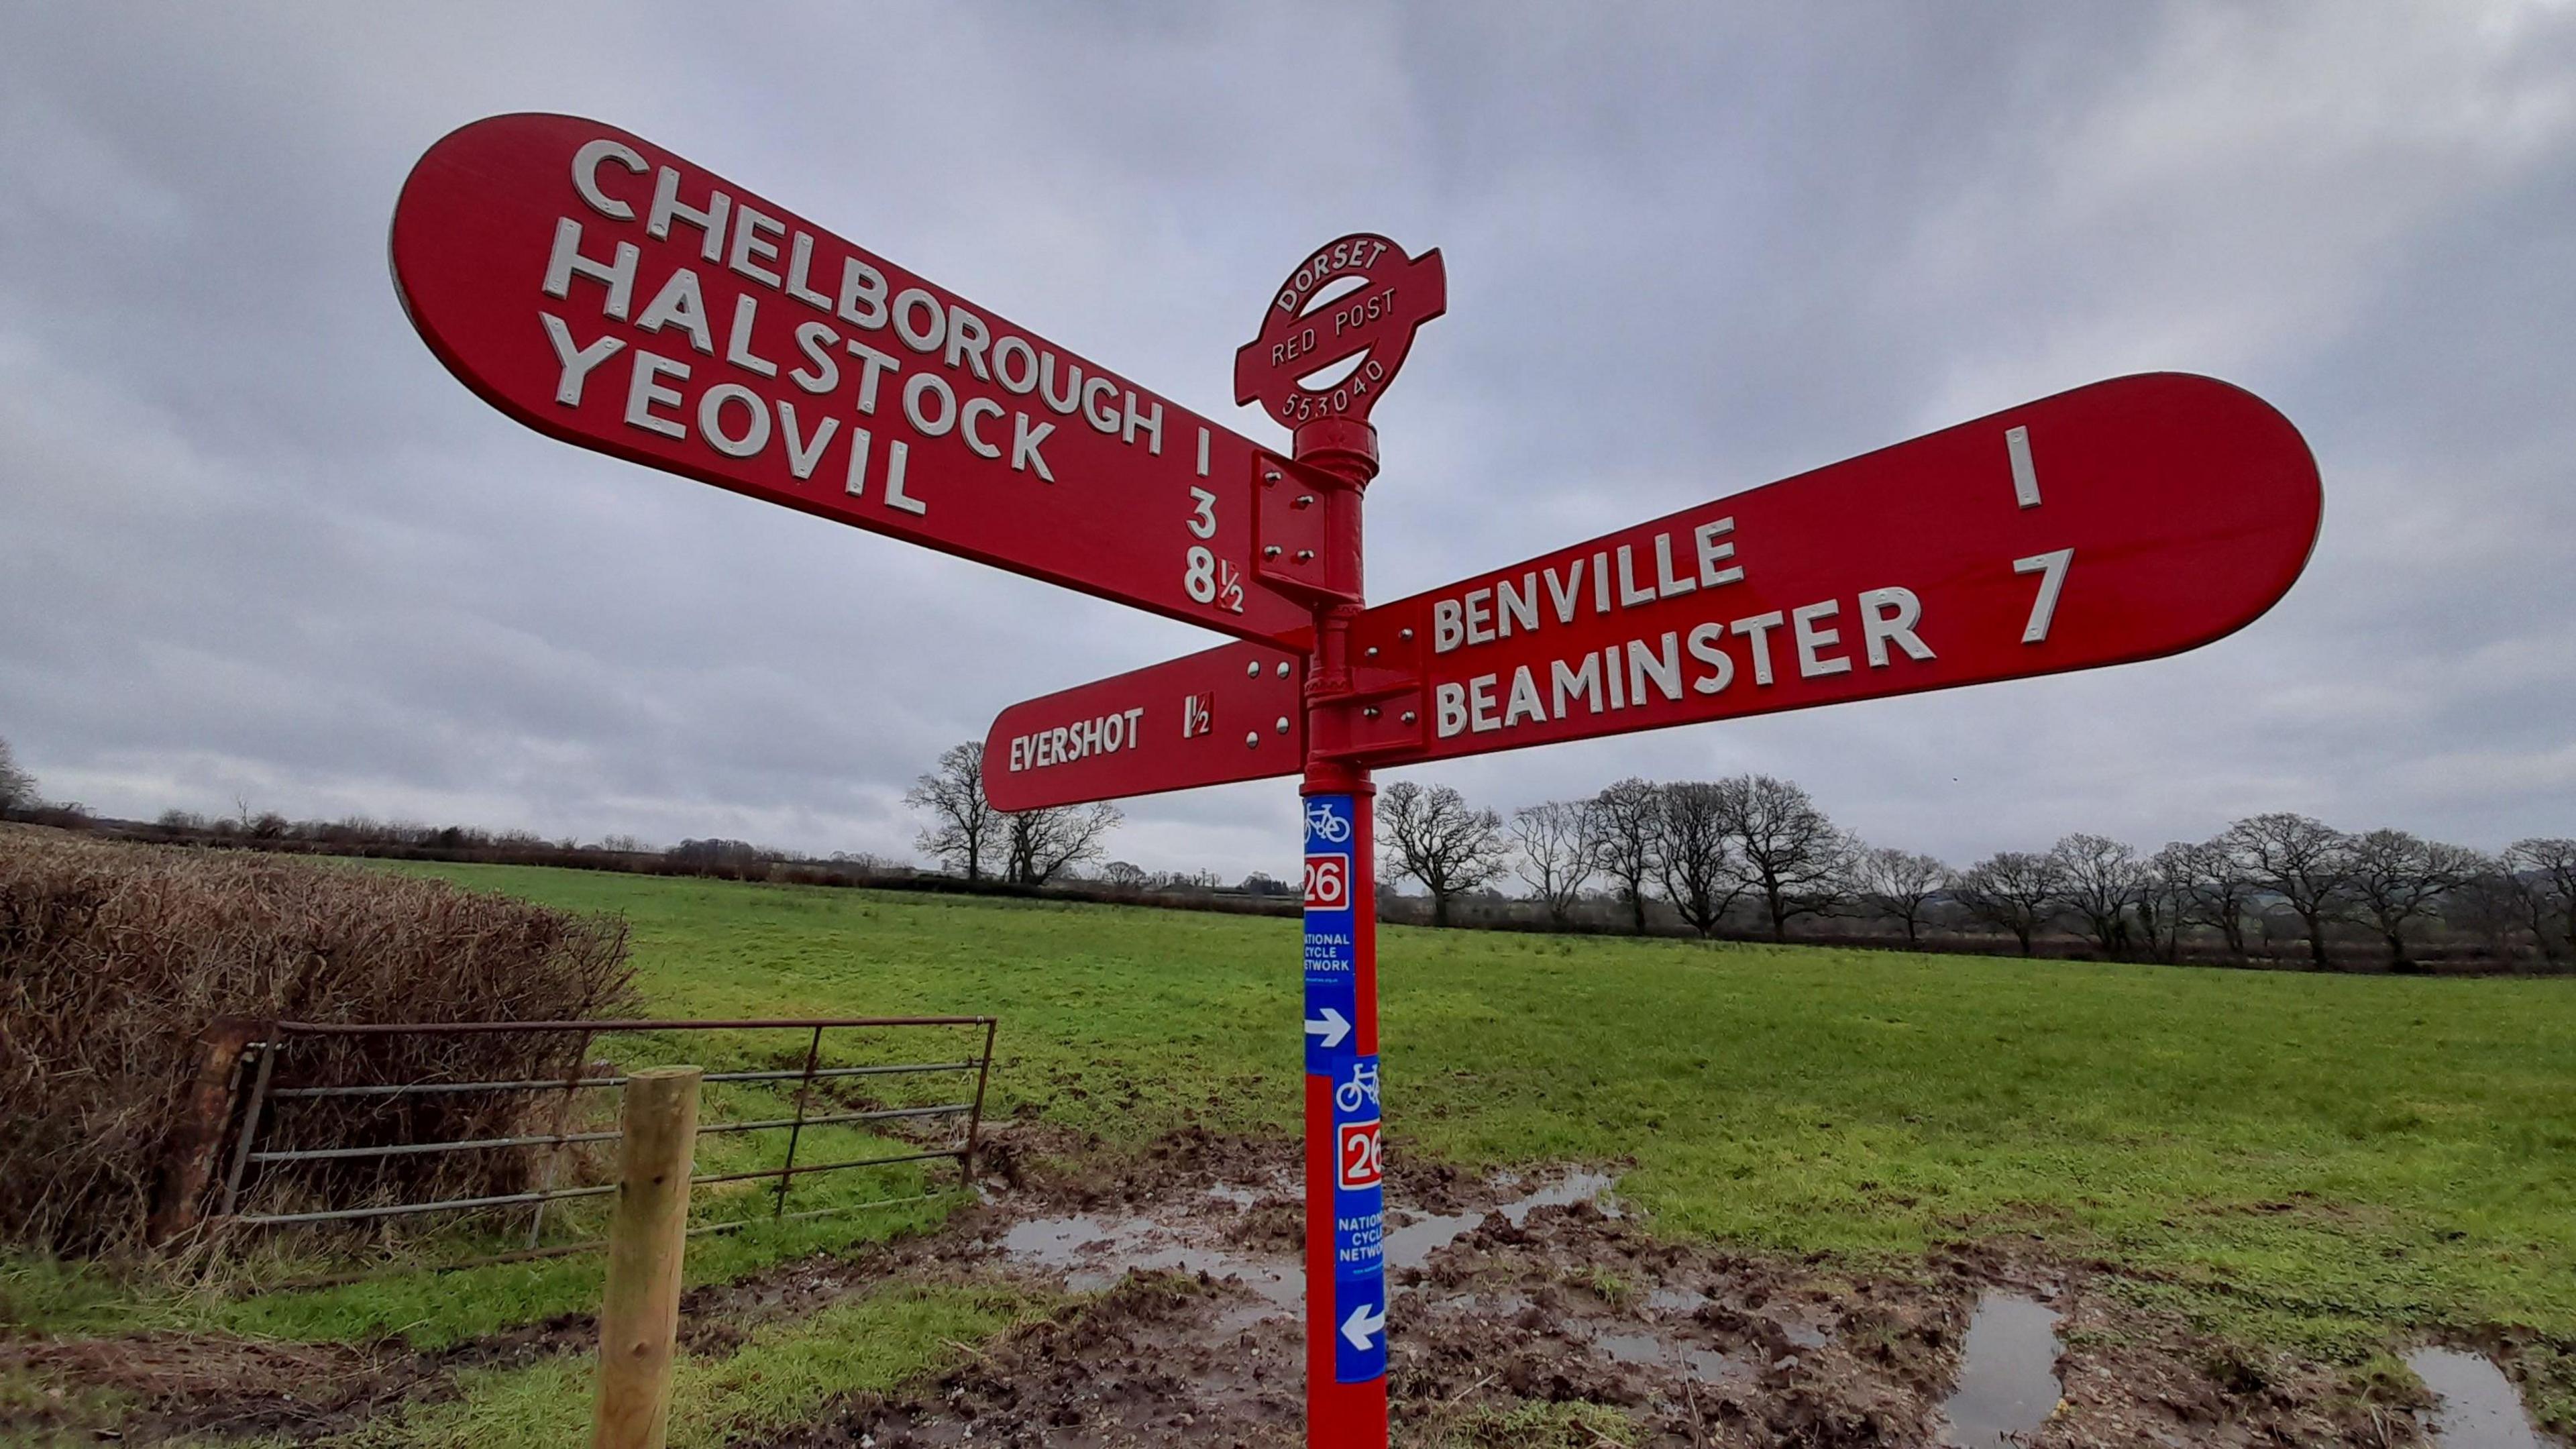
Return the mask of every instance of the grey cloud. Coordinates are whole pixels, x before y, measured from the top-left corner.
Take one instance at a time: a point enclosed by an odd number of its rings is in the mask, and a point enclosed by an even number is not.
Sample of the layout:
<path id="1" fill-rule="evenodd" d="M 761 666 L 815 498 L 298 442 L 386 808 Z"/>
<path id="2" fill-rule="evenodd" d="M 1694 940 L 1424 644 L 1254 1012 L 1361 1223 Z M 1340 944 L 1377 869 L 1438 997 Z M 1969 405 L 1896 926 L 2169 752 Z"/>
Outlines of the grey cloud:
<path id="1" fill-rule="evenodd" d="M 2227 375 L 2279 403 L 2311 437 L 2328 479 L 2328 526 L 2307 579 L 2254 629 L 2195 655 L 2126 669 L 1473 760 L 1435 773 L 1506 807 L 1640 773 L 1790 773 L 1873 837 L 1961 857 L 2092 828 L 2151 844 L 2273 807 L 2493 844 L 2576 827 L 2576 630 L 2557 598 L 2576 563 L 2567 245 L 2576 206 L 2576 13 L 2541 5 L 1829 8 L 1320 7 L 1293 12 L 1143 4 L 1108 7 L 776 7 L 722 26 L 692 7 L 21 7 L 0 24 L 0 474 L 0 729 L 53 790 L 123 814 L 231 805 L 475 820 L 562 833 L 730 834 L 814 849 L 907 850 L 903 784 L 1010 701 L 1204 646 L 1194 631 L 555 445 L 498 418 L 445 375 L 403 324 L 384 273 L 384 225 L 404 170 L 444 130 L 503 109 L 591 113 L 659 140 L 1211 415 L 1230 418 L 1230 353 L 1301 246 L 1358 226 L 1446 252 L 1453 298 L 1381 414 L 1388 470 L 1371 495 L 1371 587 L 1387 598 L 2098 377 L 2159 366 Z M 1296 813 L 1277 783 L 1137 801 L 1114 852 L 1152 866 L 1284 871 Z"/>

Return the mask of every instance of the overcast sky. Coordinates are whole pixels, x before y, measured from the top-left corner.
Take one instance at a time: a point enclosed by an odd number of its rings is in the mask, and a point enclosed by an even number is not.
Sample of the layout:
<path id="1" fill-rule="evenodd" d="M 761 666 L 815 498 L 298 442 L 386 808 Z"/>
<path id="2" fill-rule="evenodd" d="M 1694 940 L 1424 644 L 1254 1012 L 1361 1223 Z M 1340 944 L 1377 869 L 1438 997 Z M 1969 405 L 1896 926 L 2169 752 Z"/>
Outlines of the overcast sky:
<path id="1" fill-rule="evenodd" d="M 788 848 L 910 853 L 905 784 L 1010 702 L 1218 642 L 1214 636 L 545 440 L 473 399 L 406 326 L 385 272 L 385 231 L 406 169 L 443 132 L 492 112 L 560 110 L 619 124 L 1266 442 L 1285 434 L 1231 402 L 1231 355 L 1302 248 L 1355 229 L 1446 253 L 1450 302 L 1377 412 L 1386 467 L 1370 494 L 1370 586 L 1389 599 L 2051 392 L 2139 369 L 2197 370 L 2252 388 L 2300 425 L 2322 465 L 2327 522 L 2307 576 L 2255 627 L 2191 656 L 2117 669 L 1498 755 L 1418 772 L 1503 809 L 1637 775 L 1787 774 L 1868 839 L 1968 859 L 2090 828 L 2148 847 L 2273 809 L 2489 846 L 2576 823 L 2576 6 L 2439 4 L 1264 7 L 1150 4 L 704 7 L 17 4 L 0 15 L 0 730 L 50 795 L 129 817 L 175 807 L 458 821 L 562 835 L 733 836 Z M 1151 867 L 1287 872 L 1296 846 L 1292 787 L 1279 781 L 1134 802 L 1113 853 Z"/>

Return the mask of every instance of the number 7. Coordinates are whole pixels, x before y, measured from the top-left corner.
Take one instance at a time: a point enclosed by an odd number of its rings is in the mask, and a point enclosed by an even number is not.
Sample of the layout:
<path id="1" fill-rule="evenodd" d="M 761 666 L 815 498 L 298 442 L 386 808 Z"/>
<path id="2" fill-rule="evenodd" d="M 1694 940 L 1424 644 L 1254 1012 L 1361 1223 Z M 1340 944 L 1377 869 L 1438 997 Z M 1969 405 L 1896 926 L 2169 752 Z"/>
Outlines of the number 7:
<path id="1" fill-rule="evenodd" d="M 2024 644 L 2041 643 L 2047 638 L 2064 580 L 2069 570 L 2074 551 L 2071 547 L 2015 560 L 2012 567 L 2016 574 L 2040 573 L 2042 577 L 2022 638 Z"/>

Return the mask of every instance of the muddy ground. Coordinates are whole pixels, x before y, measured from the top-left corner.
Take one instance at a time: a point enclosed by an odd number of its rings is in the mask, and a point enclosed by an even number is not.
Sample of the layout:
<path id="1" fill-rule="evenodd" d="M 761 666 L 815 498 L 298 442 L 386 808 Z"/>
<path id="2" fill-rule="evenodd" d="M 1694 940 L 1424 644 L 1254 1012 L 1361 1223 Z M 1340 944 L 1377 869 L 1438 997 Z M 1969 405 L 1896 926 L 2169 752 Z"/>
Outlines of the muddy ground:
<path id="1" fill-rule="evenodd" d="M 1605 1192 L 1607 1174 L 1575 1171 L 1485 1182 L 1433 1167 L 1390 1179 L 1391 1397 L 1399 1445 L 1873 1446 L 2023 1443 L 2037 1447 L 2428 1444 L 2430 1398 L 2408 1386 L 2368 1385 L 2335 1368 L 2212 1350 L 2177 1321 L 2131 1307 L 2100 1265 L 2053 1261 L 2036 1240 L 1993 1241 L 1946 1250 L 1906 1276 L 1853 1275 L 1830 1264 L 1663 1243 Z M 1200 1135 L 1169 1139 L 1140 1159 L 1030 1128 L 1005 1135 L 988 1157 L 987 1199 L 932 1235 L 841 1259 L 815 1258 L 691 1294 L 683 1307 L 688 1351 L 722 1354 L 763 1322 L 794 1320 L 839 1297 L 903 1279 L 1005 1278 L 1072 1294 L 1060 1310 L 895 1393 L 840 1400 L 809 1424 L 743 1441 L 772 1446 L 1282 1446 L 1299 1444 L 1304 1360 L 1297 1318 L 1299 1221 L 1292 1146 Z M 594 1329 L 575 1316 L 434 1355 L 380 1346 L 278 1346 L 172 1333 L 77 1343 L 0 1340 L 0 1366 L 29 1370 L 61 1392 L 115 1388 L 146 1406 L 121 1428 L 127 1443 L 209 1431 L 319 1441 L 409 1400 L 453 1394 L 457 1369 L 586 1350 Z M 43 1401 L 0 1410 L 0 1431 L 44 1425 Z"/>

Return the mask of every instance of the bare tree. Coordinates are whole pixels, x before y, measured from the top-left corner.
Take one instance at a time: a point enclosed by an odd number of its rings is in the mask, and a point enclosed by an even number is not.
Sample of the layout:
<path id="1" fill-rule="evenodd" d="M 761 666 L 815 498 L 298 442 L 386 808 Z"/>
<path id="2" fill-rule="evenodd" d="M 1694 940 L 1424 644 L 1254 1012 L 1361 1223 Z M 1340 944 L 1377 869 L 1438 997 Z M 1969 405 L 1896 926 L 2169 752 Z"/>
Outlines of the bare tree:
<path id="1" fill-rule="evenodd" d="M 982 779 L 984 745 L 972 740 L 952 747 L 941 755 L 934 772 L 920 776 L 904 798 L 911 808 L 929 813 L 932 822 L 917 836 L 917 848 L 940 864 L 961 871 L 969 882 L 982 879 L 988 861 L 1000 850 L 1005 829 L 1000 816 L 985 796 Z"/>
<path id="2" fill-rule="evenodd" d="M 1677 782 L 1660 787 L 1662 810 L 1654 853 L 1658 875 L 1667 896 L 1683 919 L 1704 939 L 1713 935 L 1726 913 L 1746 888 L 1746 873 L 1734 848 L 1743 813 L 1741 779 L 1716 782 Z"/>
<path id="3" fill-rule="evenodd" d="M 2504 868 L 2528 890 L 2531 924 L 2548 958 L 2576 957 L 2576 838 L 2531 838 L 2515 842 L 2504 854 Z"/>
<path id="4" fill-rule="evenodd" d="M 1603 789 L 1591 802 L 1597 845 L 1597 872 L 1612 881 L 1631 908 L 1634 930 L 1641 935 L 1646 931 L 1646 887 L 1656 876 L 1656 844 L 1662 825 L 1662 799 L 1656 784 L 1633 776 Z"/>
<path id="5" fill-rule="evenodd" d="M 1101 877 L 1105 884 L 1122 889 L 1139 889 L 1147 885 L 1150 879 L 1147 872 L 1129 861 L 1111 861 L 1102 868 Z"/>
<path id="6" fill-rule="evenodd" d="M 2048 854 L 2060 878 L 2061 901 L 2084 921 L 2086 929 L 2107 957 L 2117 958 L 2126 954 L 2130 935 L 2130 912 L 2144 891 L 2146 871 L 2132 846 L 2097 834 L 2075 833 L 2059 839 Z"/>
<path id="7" fill-rule="evenodd" d="M 2390 966 L 2401 969 L 2407 965 L 2407 927 L 2417 919 L 2430 914 L 2443 897 L 2479 874 L 2485 862 L 2465 848 L 2427 841 L 2399 829 L 2376 829 L 2351 838 L 2348 848 L 2348 894 L 2357 919 L 2377 930 L 2390 949 Z"/>
<path id="8" fill-rule="evenodd" d="M 2245 923 L 2251 884 L 2224 835 L 2210 841 L 2197 843 L 2172 842 L 2157 854 L 2157 867 L 2176 894 L 2177 926 L 2187 922 L 2206 926 L 2219 931 L 2233 959 L 2246 959 Z"/>
<path id="9" fill-rule="evenodd" d="M 1765 775 L 1746 775 L 1728 783 L 1736 790 L 1735 853 L 1744 886 L 1762 897 L 1775 941 L 1786 941 L 1786 922 L 1800 915 L 1822 914 L 1849 897 L 1849 864 L 1854 847 L 1797 784 Z"/>
<path id="10" fill-rule="evenodd" d="M 2223 835 L 2231 855 L 2252 884 L 2279 896 L 2306 928 L 2314 969 L 2325 970 L 2329 965 L 2324 927 L 2349 898 L 2353 865 L 2349 837 L 2311 817 L 2278 811 L 2238 821 Z"/>
<path id="11" fill-rule="evenodd" d="M 1417 880 L 1433 898 L 1433 926 L 1447 926 L 1449 902 L 1454 895 L 1480 887 L 1503 871 L 1508 851 L 1497 813 L 1489 809 L 1471 809 L 1456 788 L 1438 785 L 1427 790 L 1414 781 L 1403 781 L 1390 788 L 1379 800 L 1379 820 L 1396 852 L 1396 870 Z"/>
<path id="12" fill-rule="evenodd" d="M 2170 842 L 2144 861 L 2141 885 L 2134 904 L 2140 933 L 2150 958 L 2172 962 L 2179 961 L 2182 933 L 2192 919 L 2194 883 L 2197 867 L 2192 855 L 2197 847 L 2185 842 Z"/>
<path id="13" fill-rule="evenodd" d="M 1518 873 L 1544 905 L 1554 924 L 1565 925 L 1583 889 L 1597 872 L 1598 841 L 1589 800 L 1548 801 L 1516 810 L 1510 826 L 1519 857 Z"/>
<path id="14" fill-rule="evenodd" d="M 7 742 L 0 739 L 0 819 L 6 819 L 15 814 L 32 810 L 39 804 L 35 781 L 31 773 L 18 765 Z"/>
<path id="15" fill-rule="evenodd" d="M 1864 900 L 1885 913 L 1902 921 L 1909 946 L 1919 945 L 1919 928 L 1928 911 L 1930 902 L 1949 888 L 1952 872 L 1935 857 L 1888 848 L 1862 850 L 1855 860 L 1855 878 Z"/>
<path id="16" fill-rule="evenodd" d="M 1097 802 L 1083 805 L 1046 808 L 1003 814 L 1002 848 L 1006 879 L 1019 885 L 1043 886 L 1069 866 L 1098 857 L 1104 852 L 1103 841 L 1108 832 L 1124 820 L 1115 804 Z"/>
<path id="17" fill-rule="evenodd" d="M 2034 935 L 2053 918 L 2062 895 L 2063 883 L 2058 865 L 2050 856 L 2035 853 L 2006 851 L 1995 854 L 1964 872 L 1957 883 L 1961 900 L 1978 919 L 2013 934 L 2025 956 L 2032 955 Z"/>

